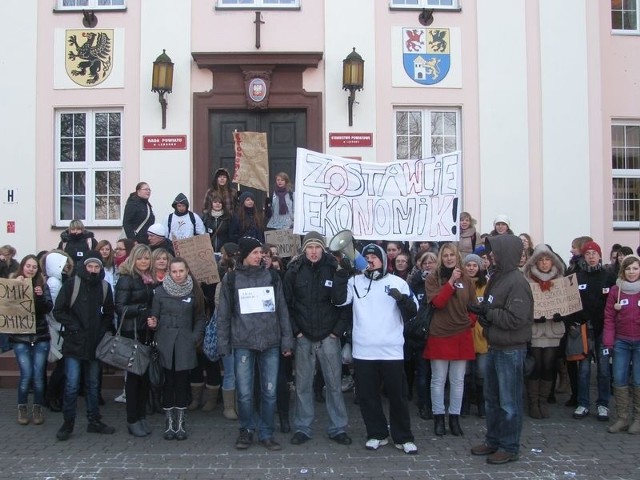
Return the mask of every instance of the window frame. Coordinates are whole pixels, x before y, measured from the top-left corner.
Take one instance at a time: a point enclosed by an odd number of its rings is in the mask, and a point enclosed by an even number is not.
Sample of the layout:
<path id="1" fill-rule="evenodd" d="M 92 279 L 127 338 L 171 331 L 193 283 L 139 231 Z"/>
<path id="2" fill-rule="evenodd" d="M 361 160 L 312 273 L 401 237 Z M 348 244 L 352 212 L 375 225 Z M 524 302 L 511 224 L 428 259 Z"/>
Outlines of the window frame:
<path id="1" fill-rule="evenodd" d="M 393 154 L 396 161 L 418 160 L 423 158 L 427 158 L 440 153 L 432 153 L 432 128 L 431 115 L 434 113 L 454 113 L 456 116 L 456 131 L 455 135 L 456 141 L 456 147 L 453 151 L 458 151 L 462 152 L 462 112 L 460 108 L 448 106 L 412 106 L 398 105 L 393 107 L 393 141 L 394 149 Z M 422 138 L 421 155 L 419 158 L 411 158 L 410 150 L 407 158 L 398 158 L 398 129 L 397 112 L 420 112 L 422 119 L 422 124 L 420 137 Z"/>
<path id="2" fill-rule="evenodd" d="M 621 198 L 615 196 L 614 183 L 615 179 L 620 179 L 624 180 L 633 179 L 640 183 L 640 168 L 614 168 L 613 164 L 614 154 L 614 149 L 625 148 L 638 148 L 640 151 L 640 140 L 637 145 L 628 146 L 625 139 L 624 146 L 614 146 L 614 135 L 613 133 L 614 127 L 627 127 L 631 126 L 640 128 L 640 119 L 634 120 L 627 120 L 613 119 L 611 122 L 610 134 L 611 160 L 610 169 L 611 167 L 611 219 L 614 230 L 640 230 L 640 204 L 639 207 L 638 220 L 615 220 L 615 202 Z"/>
<path id="3" fill-rule="evenodd" d="M 125 11 L 127 8 L 127 0 L 123 0 L 124 5 L 98 5 L 98 0 L 88 0 L 88 6 L 67 6 L 63 5 L 64 0 L 56 0 L 56 5 L 53 12 L 80 12 L 84 10 L 103 11 Z"/>
<path id="4" fill-rule="evenodd" d="M 93 108 L 55 109 L 55 121 L 55 155 L 53 163 L 54 175 L 54 193 L 55 197 L 53 217 L 55 227 L 68 227 L 70 220 L 61 218 L 61 173 L 66 172 L 85 172 L 85 218 L 81 219 L 86 227 L 121 227 L 124 205 L 124 149 L 125 133 L 124 108 L 110 107 L 106 108 L 94 107 Z M 115 113 L 120 114 L 120 159 L 116 161 L 95 161 L 96 129 L 95 114 L 112 114 Z M 96 172 L 117 172 L 120 176 L 120 200 L 119 217 L 114 219 L 96 219 L 96 191 L 95 178 Z M 65 162 L 61 161 L 62 128 L 61 119 L 64 114 L 85 114 L 84 149 L 86 161 L 73 165 L 77 162 Z"/>
<path id="5" fill-rule="evenodd" d="M 461 11 L 461 0 L 452 0 L 452 6 L 442 5 L 434 5 L 429 3 L 429 1 L 440 1 L 438 0 L 418 0 L 418 4 L 414 5 L 398 4 L 394 3 L 394 0 L 389 0 L 389 10 L 420 10 L 427 9 L 437 11 L 453 11 L 457 12 Z"/>
<path id="6" fill-rule="evenodd" d="M 266 10 L 301 10 L 301 0 L 294 0 L 295 4 L 277 4 L 263 3 L 269 0 L 252 0 L 253 3 L 249 4 L 222 4 L 223 0 L 216 0 L 215 9 L 220 10 L 244 10 L 249 9 L 253 10 L 257 9 Z"/>

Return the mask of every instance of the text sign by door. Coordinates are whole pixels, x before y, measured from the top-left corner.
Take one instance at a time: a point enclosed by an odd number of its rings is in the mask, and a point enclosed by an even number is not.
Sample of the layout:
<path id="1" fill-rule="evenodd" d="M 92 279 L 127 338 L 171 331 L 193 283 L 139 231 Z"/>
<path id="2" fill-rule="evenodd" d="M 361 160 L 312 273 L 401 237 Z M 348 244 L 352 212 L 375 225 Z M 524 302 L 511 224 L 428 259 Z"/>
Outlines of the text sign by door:
<path id="1" fill-rule="evenodd" d="M 187 148 L 187 135 L 143 135 L 143 150 L 182 150 Z"/>
<path id="2" fill-rule="evenodd" d="M 372 147 L 373 145 L 372 133 L 329 133 L 329 147 Z"/>

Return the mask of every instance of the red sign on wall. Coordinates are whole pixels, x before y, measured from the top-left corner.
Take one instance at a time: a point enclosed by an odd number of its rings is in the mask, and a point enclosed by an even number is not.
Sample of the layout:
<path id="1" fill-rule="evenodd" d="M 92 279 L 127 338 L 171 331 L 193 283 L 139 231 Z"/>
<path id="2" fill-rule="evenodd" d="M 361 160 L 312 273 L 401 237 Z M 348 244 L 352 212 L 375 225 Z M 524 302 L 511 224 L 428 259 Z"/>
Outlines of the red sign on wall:
<path id="1" fill-rule="evenodd" d="M 329 133 L 329 147 L 372 147 L 373 145 L 372 133 Z"/>
<path id="2" fill-rule="evenodd" d="M 187 142 L 186 144 L 187 136 L 185 135 L 143 135 L 143 150 L 179 150 L 187 148 Z"/>

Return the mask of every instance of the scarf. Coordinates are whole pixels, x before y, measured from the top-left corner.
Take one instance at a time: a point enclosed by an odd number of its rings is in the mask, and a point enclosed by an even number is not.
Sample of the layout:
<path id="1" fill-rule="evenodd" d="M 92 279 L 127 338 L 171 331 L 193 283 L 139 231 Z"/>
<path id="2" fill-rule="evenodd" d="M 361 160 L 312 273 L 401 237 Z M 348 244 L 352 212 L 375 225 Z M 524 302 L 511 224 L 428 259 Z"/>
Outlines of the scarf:
<path id="1" fill-rule="evenodd" d="M 460 237 L 465 238 L 469 238 L 476 234 L 476 230 L 475 227 L 471 226 L 465 230 L 461 230 L 460 235 Z"/>
<path id="2" fill-rule="evenodd" d="M 276 186 L 274 193 L 278 198 L 279 204 L 279 214 L 284 215 L 288 213 L 288 208 L 286 202 L 286 197 L 288 190 L 286 186 L 281 188 Z"/>
<path id="3" fill-rule="evenodd" d="M 211 210 L 210 212 L 210 216 L 214 218 L 218 218 L 222 216 L 224 214 L 224 210 L 217 211 Z"/>
<path id="4" fill-rule="evenodd" d="M 539 284 L 541 291 L 550 291 L 553 285 L 551 281 L 557 277 L 557 269 L 555 265 L 551 268 L 550 272 L 544 273 L 539 270 L 535 264 L 531 266 L 531 272 L 530 270 L 532 280 Z"/>
<path id="5" fill-rule="evenodd" d="M 592 272 L 596 272 L 601 270 L 602 266 L 601 262 L 594 266 L 593 267 L 588 265 L 585 260 L 585 262 L 583 268 L 584 271 L 588 273 Z"/>
<path id="6" fill-rule="evenodd" d="M 122 263 L 127 259 L 127 256 L 117 257 L 114 256 L 114 263 L 115 267 L 119 268 Z"/>
<path id="7" fill-rule="evenodd" d="M 162 283 L 165 290 L 169 295 L 176 297 L 185 297 L 189 295 L 193 289 L 193 281 L 190 275 L 183 284 L 176 284 L 169 274 L 164 279 Z"/>
<path id="8" fill-rule="evenodd" d="M 630 282 L 625 280 L 619 279 L 617 283 L 621 291 L 626 294 L 630 295 L 634 295 L 640 292 L 640 281 Z"/>
<path id="9" fill-rule="evenodd" d="M 144 272 L 146 273 L 139 272 L 144 284 L 147 285 L 153 284 L 154 282 L 153 278 L 150 272 Z"/>

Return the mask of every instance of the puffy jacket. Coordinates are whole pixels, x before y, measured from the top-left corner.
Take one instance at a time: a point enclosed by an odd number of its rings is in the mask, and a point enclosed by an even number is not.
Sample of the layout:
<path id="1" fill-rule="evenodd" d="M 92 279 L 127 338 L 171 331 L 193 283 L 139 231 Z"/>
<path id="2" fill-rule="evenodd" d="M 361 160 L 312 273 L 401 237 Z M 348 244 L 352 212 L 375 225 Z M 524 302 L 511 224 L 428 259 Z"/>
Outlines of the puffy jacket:
<path id="1" fill-rule="evenodd" d="M 55 317 L 65 328 L 64 334 L 63 355 L 76 358 L 83 360 L 94 360 L 96 347 L 104 335 L 112 326 L 114 311 L 113 296 L 110 288 L 106 288 L 107 294 L 105 299 L 102 283 L 103 273 L 97 278 L 90 278 L 84 267 L 77 274 L 81 283 L 77 298 L 72 307 L 70 304 L 73 291 L 74 280 L 70 279 L 63 284 L 56 300 L 53 312 Z"/>
<path id="2" fill-rule="evenodd" d="M 533 318 L 533 296 L 528 283 L 518 268 L 518 265 L 522 251 L 522 241 L 514 235 L 506 234 L 487 238 L 495 259 L 495 268 L 484 292 L 484 300 L 490 303 L 490 308 L 487 314 L 487 319 L 490 323 L 488 327 L 484 328 L 484 334 L 490 347 L 503 350 L 525 349 L 527 344 L 531 339 L 531 333 Z"/>
<path id="3" fill-rule="evenodd" d="M 70 234 L 68 228 L 60 234 L 61 240 L 58 246 L 58 249 L 62 250 L 68 254 L 75 263 L 77 269 L 82 269 L 84 260 L 86 256 L 91 250 L 95 250 L 97 243 L 94 237 L 94 233 L 86 230 L 78 234 Z"/>
<path id="4" fill-rule="evenodd" d="M 582 310 L 567 317 L 569 322 L 578 324 L 589 323 L 593 330 L 594 337 L 598 337 L 603 334 L 604 322 L 604 310 L 611 287 L 615 284 L 615 277 L 606 269 L 600 265 L 600 268 L 595 269 L 587 267 L 577 272 L 576 277 L 582 304 Z"/>
<path id="5" fill-rule="evenodd" d="M 35 334 L 14 334 L 10 335 L 10 341 L 16 343 L 27 343 L 31 344 L 43 341 L 48 341 L 50 338 L 46 315 L 53 309 L 53 303 L 48 286 L 44 283 L 41 287 L 43 291 L 42 295 L 34 295 L 35 310 L 36 330 Z M 35 289 L 35 279 L 32 279 L 32 284 Z"/>
<path id="6" fill-rule="evenodd" d="M 611 288 L 605 307 L 603 339 L 603 345 L 608 348 L 612 348 L 616 339 L 623 339 L 633 341 L 640 341 L 640 293 L 632 294 L 628 294 L 620 291 L 620 287 L 616 285 Z M 614 307 L 616 303 L 620 304 L 620 310 L 616 310 Z"/>
<path id="7" fill-rule="evenodd" d="M 222 216 L 216 217 L 207 214 L 203 216 L 203 221 L 206 231 L 210 236 L 214 252 L 220 252 L 221 247 L 231 239 L 230 233 L 231 215 L 225 212 Z"/>
<path id="8" fill-rule="evenodd" d="M 124 323 L 122 326 L 122 331 L 126 331 L 133 332 L 134 326 L 139 331 L 146 331 L 146 321 L 152 306 L 153 296 L 153 284 L 145 284 L 140 276 L 125 275 L 121 275 L 115 287 L 115 310 L 121 322 L 124 315 Z"/>
<path id="9" fill-rule="evenodd" d="M 331 299 L 331 289 L 337 265 L 335 258 L 324 253 L 318 262 L 313 263 L 303 254 L 290 263 L 284 278 L 284 292 L 290 315 L 294 337 L 301 333 L 311 341 L 320 341 L 332 333 L 340 338 L 348 328 L 348 322 L 342 313 L 346 310 L 334 306 Z"/>
<path id="10" fill-rule="evenodd" d="M 197 366 L 196 345 L 202 340 L 204 325 L 206 320 L 204 311 L 199 313 L 195 311 L 195 296 L 192 291 L 187 297 L 174 297 L 167 293 L 163 287 L 159 286 L 154 294 L 151 314 L 158 319 L 157 329 L 154 336 L 160 356 L 160 361 L 163 367 L 170 370 L 175 364 L 175 371 L 191 370 Z"/>
<path id="11" fill-rule="evenodd" d="M 275 347 L 280 347 L 282 351 L 290 350 L 294 347 L 288 311 L 281 281 L 278 275 L 272 275 L 271 271 L 260 267 L 238 265 L 235 270 L 224 276 L 220 288 L 220 301 L 218 309 L 218 350 L 221 355 L 226 355 L 230 353 L 231 348 L 243 348 L 261 351 Z M 239 290 L 273 285 L 275 302 L 275 311 L 241 314 L 239 300 Z M 236 286 L 232 291 L 231 282 Z"/>
<path id="12" fill-rule="evenodd" d="M 151 204 L 147 200 L 139 197 L 134 191 L 127 200 L 123 216 L 123 227 L 126 237 L 139 243 L 148 244 L 147 229 L 155 223 L 155 218 Z M 146 222 L 144 221 L 147 216 L 148 207 L 150 210 L 150 214 Z M 137 235 L 135 232 L 143 222 L 145 224 L 139 229 Z"/>

